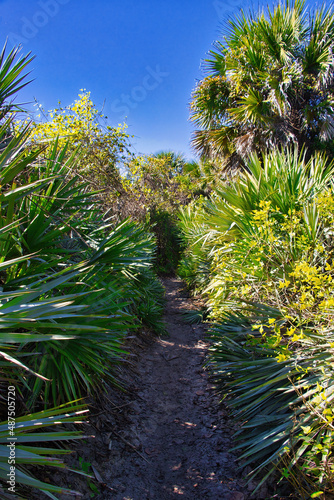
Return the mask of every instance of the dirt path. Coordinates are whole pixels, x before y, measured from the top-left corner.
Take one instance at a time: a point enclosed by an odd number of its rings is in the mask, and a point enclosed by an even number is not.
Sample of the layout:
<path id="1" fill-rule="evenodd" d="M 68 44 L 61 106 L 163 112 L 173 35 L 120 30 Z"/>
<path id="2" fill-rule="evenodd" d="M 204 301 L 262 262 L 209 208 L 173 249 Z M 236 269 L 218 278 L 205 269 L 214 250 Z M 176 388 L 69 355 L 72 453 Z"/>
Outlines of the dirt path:
<path id="1" fill-rule="evenodd" d="M 202 365 L 206 350 L 204 325 L 191 326 L 182 322 L 181 309 L 191 309 L 191 302 L 182 290 L 182 283 L 176 279 L 164 280 L 167 301 L 166 320 L 169 337 L 161 338 L 144 349 L 135 383 L 138 390 L 130 403 L 131 409 L 127 415 L 128 421 L 126 427 L 117 434 L 112 432 L 107 436 L 111 439 L 110 454 L 97 462 L 99 472 L 108 486 L 114 490 L 107 489 L 95 498 L 102 500 L 169 500 L 174 499 L 195 500 L 242 500 L 251 497 L 236 465 L 235 457 L 231 451 L 231 424 L 226 425 L 225 412 L 217 406 L 217 401 Z M 258 494 L 254 498 L 265 498 Z"/>

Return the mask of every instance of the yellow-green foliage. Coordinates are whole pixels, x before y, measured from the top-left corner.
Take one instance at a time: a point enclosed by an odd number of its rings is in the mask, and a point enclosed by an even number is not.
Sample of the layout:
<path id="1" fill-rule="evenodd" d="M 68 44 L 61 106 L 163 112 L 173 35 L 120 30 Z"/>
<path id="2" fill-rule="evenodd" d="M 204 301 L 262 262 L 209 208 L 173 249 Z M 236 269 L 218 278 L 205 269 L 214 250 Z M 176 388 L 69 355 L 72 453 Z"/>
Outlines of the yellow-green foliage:
<path id="1" fill-rule="evenodd" d="M 166 210 L 172 212 L 181 205 L 185 204 L 189 201 L 190 197 L 188 187 L 184 188 L 184 178 L 182 174 L 184 162 L 181 157 L 178 162 L 173 161 L 174 153 L 167 153 L 156 156 L 144 155 L 138 156 L 127 164 L 128 171 L 127 176 L 123 178 L 123 185 L 127 200 L 132 199 L 133 204 L 138 205 L 132 208 L 131 213 L 137 211 L 142 213 L 145 219 L 144 214 L 153 209 Z"/>
<path id="2" fill-rule="evenodd" d="M 36 121 L 31 122 L 27 119 L 15 122 L 18 130 L 29 123 L 31 127 L 30 143 L 31 147 L 37 144 L 44 144 L 46 158 L 57 136 L 59 146 L 64 147 L 67 142 L 69 155 L 78 148 L 80 156 L 76 164 L 76 173 L 80 175 L 83 180 L 87 180 L 96 189 L 105 189 L 110 194 L 110 190 L 116 190 L 121 187 L 121 183 L 119 171 L 117 164 L 127 158 L 129 151 L 129 136 L 126 132 L 126 124 L 115 127 L 108 125 L 102 126 L 100 121 L 106 121 L 107 117 L 99 110 L 90 98 L 90 92 L 82 89 L 74 103 L 64 108 L 59 101 L 58 108 L 45 112 L 41 108 Z"/>
<path id="3" fill-rule="evenodd" d="M 158 239 L 158 260 L 163 254 L 163 260 L 167 261 L 167 253 L 173 254 L 173 246 L 177 251 L 171 261 L 170 271 L 174 270 L 178 260 L 180 251 L 174 215 L 178 207 L 189 201 L 192 183 L 182 171 L 186 163 L 181 156 L 171 152 L 148 156 L 143 155 L 135 157 L 130 151 L 129 136 L 126 132 L 126 124 L 112 127 L 107 124 L 103 127 L 100 123 L 108 119 L 94 104 L 88 91 L 82 90 L 73 104 L 63 107 L 60 102 L 57 108 L 46 113 L 42 109 L 30 126 L 29 148 L 34 149 L 41 145 L 45 147 L 44 152 L 40 154 L 40 158 L 45 160 L 49 158 L 52 145 L 57 138 L 59 147 L 67 146 L 67 158 L 78 151 L 72 172 L 80 181 L 88 183 L 90 187 L 99 192 L 101 212 L 107 212 L 117 223 L 128 217 L 136 221 L 146 222 L 151 230 L 155 231 Z M 17 133 L 29 124 L 29 120 L 15 122 Z M 171 249 L 165 249 L 171 239 Z"/>
<path id="4" fill-rule="evenodd" d="M 244 426 L 239 434 L 243 456 L 249 461 L 258 460 L 258 470 L 273 463 L 291 481 L 305 500 L 318 491 L 334 492 L 334 479 L 332 457 L 334 382 L 334 332 L 332 327 L 334 315 L 334 216 L 333 165 L 327 165 L 325 158 L 317 157 L 305 163 L 303 154 L 274 152 L 260 159 L 254 155 L 248 165 L 249 172 L 236 181 L 222 187 L 214 193 L 210 202 L 197 204 L 194 210 L 182 210 L 181 225 L 188 247 L 180 271 L 189 284 L 195 285 L 206 299 L 211 313 L 211 319 L 218 322 L 212 334 L 213 343 L 210 352 L 210 363 L 217 381 L 217 386 L 224 396 L 231 395 L 230 405 Z"/>
<path id="5" fill-rule="evenodd" d="M 145 326 L 162 332 L 163 289 L 151 270 L 155 249 L 154 239 L 144 228 L 130 221 L 115 225 L 102 216 L 99 199 L 82 181 L 83 176 L 101 176 L 94 156 L 96 147 L 99 160 L 111 161 L 123 140 L 116 130 L 116 141 L 112 143 L 112 133 L 104 135 L 95 122 L 96 113 L 87 93 L 71 108 L 56 111 L 53 122 L 40 127 L 36 124 L 29 144 L 29 126 L 21 125 L 23 130 L 14 134 L 15 92 L 24 86 L 24 71 L 30 56 L 18 59 L 18 49 L 13 49 L 6 58 L 5 47 L 0 56 L 0 145 L 0 305 L 1 387 L 11 391 L 12 411 L 15 392 L 17 397 L 16 414 L 17 462 L 16 466 L 17 498 L 30 496 L 27 487 L 38 489 L 52 499 L 55 493 L 77 496 L 77 492 L 39 480 L 31 475 L 30 467 L 55 466 L 64 469 L 65 464 L 53 456 L 70 452 L 50 445 L 51 441 L 66 441 L 80 438 L 80 431 L 62 431 L 62 423 L 80 423 L 84 405 L 79 399 L 107 389 L 110 383 L 119 385 L 116 365 L 125 359 L 124 341 L 129 332 Z M 5 420 L 0 423 L 0 498 L 9 497 L 6 493 L 10 471 L 7 443 L 14 425 Z M 0 407 L 3 421 L 8 416 L 6 405 Z M 82 148 L 81 164 L 76 152 L 78 145 Z M 31 414 L 33 407 L 39 410 L 44 406 L 47 410 Z M 35 144 L 45 141 L 45 150 Z M 110 144 L 110 152 L 105 151 L 106 144 Z M 56 430 L 47 429 L 56 424 Z M 38 476 L 45 477 L 43 469 Z M 59 141 L 53 139 L 60 134 Z"/>
<path id="6" fill-rule="evenodd" d="M 206 291 L 215 314 L 219 316 L 219 309 L 225 310 L 224 301 L 220 301 L 219 297 L 264 301 L 269 304 L 296 315 L 316 315 L 334 305 L 333 295 L 334 289 L 333 248 L 329 210 L 333 201 L 332 191 L 328 190 L 301 211 L 293 209 L 286 215 L 269 201 L 261 201 L 258 209 L 249 214 L 248 232 L 241 238 L 211 249 L 212 261 L 211 272 L 212 278 Z M 327 316 L 320 314 L 319 320 L 323 321 Z M 309 219 L 312 212 L 313 222 Z M 322 215 L 326 210 L 326 216 Z"/>

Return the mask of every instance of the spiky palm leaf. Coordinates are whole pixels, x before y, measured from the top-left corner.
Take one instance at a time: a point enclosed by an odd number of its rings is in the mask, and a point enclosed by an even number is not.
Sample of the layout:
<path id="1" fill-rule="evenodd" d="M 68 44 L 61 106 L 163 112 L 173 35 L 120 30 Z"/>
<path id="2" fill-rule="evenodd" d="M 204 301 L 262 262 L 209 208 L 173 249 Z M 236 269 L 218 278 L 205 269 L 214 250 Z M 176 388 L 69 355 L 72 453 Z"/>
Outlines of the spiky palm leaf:
<path id="1" fill-rule="evenodd" d="M 280 3 L 257 14 L 242 12 L 229 20 L 222 34 L 223 41 L 218 41 L 206 62 L 209 76 L 201 81 L 194 92 L 191 107 L 191 118 L 201 129 L 194 134 L 193 147 L 204 155 L 221 156 L 233 159 L 231 166 L 235 164 L 234 153 L 239 159 L 239 165 L 243 167 L 244 160 L 252 151 L 269 150 L 277 146 L 300 145 L 306 144 L 313 152 L 322 141 L 329 141 L 333 136 L 333 129 L 329 125 L 332 114 L 332 84 L 334 64 L 333 55 L 334 38 L 333 31 L 334 20 L 332 9 L 323 7 L 307 15 L 303 1 Z M 231 138 L 229 144 L 224 138 Z M 247 141 L 240 139 L 248 137 Z"/>
<path id="2" fill-rule="evenodd" d="M 26 81 L 27 74 L 23 75 L 21 74 L 33 59 L 30 55 L 30 53 L 21 58 L 18 58 L 20 48 L 13 48 L 6 57 L 6 52 L 7 44 L 5 44 L 1 52 L 0 57 L 0 120 L 2 119 L 12 111 L 19 109 L 19 106 L 8 100 L 17 93 L 21 89 L 26 86 L 29 82 Z"/>
<path id="3" fill-rule="evenodd" d="M 244 465 L 251 463 L 253 467 L 253 474 L 265 470 L 275 471 L 280 462 L 288 462 L 292 468 L 303 459 L 312 444 L 319 443 L 333 430 L 325 425 L 324 411 L 331 406 L 334 398 L 334 375 L 331 362 L 333 358 L 333 330 L 319 333 L 314 329 L 304 329 L 305 339 L 296 347 L 289 360 L 277 362 L 277 350 L 264 347 L 261 343 L 253 343 L 252 339 L 262 336 L 251 327 L 258 322 L 267 323 L 269 318 L 284 321 L 279 310 L 254 304 L 250 309 L 253 315 L 227 313 L 222 323 L 211 330 L 212 347 L 209 352 L 209 365 L 213 371 L 217 383 L 217 387 L 233 412 L 233 417 L 243 424 L 236 436 L 238 443 L 236 449 L 242 450 L 241 457 Z M 324 389 L 323 404 L 319 406 L 319 387 Z M 319 486 L 315 481 L 311 492 Z M 234 303 L 235 310 L 239 307 Z M 305 435 L 304 429 L 309 429 Z"/>
<path id="4" fill-rule="evenodd" d="M 69 404 L 56 408 L 16 418 L 14 430 L 10 432 L 8 421 L 0 423 L 0 478 L 7 486 L 9 497 L 21 498 L 21 496 L 11 495 L 10 491 L 17 491 L 18 486 L 37 489 L 43 492 L 49 497 L 56 500 L 54 493 L 76 495 L 75 491 L 48 483 L 34 477 L 31 471 L 31 466 L 47 466 L 68 469 L 64 462 L 53 455 L 65 455 L 72 452 L 66 449 L 51 447 L 51 442 L 61 443 L 70 440 L 76 440 L 85 437 L 78 431 L 67 431 L 59 427 L 71 423 L 79 424 L 84 422 L 81 417 L 89 411 L 84 406 L 77 403 Z M 15 472 L 14 490 L 8 490 L 8 484 L 11 467 L 14 462 Z M 12 445 L 14 459 L 9 460 L 9 445 Z M 48 427 L 57 426 L 57 430 L 51 431 Z M 2 492 L 0 488 L 0 497 Z"/>
<path id="5" fill-rule="evenodd" d="M 8 118 L 8 112 L 14 110 L 14 105 L 8 100 L 22 84 L 21 72 L 29 61 L 29 56 L 16 63 L 17 51 L 13 50 L 6 60 L 3 53 L 0 58 L 0 110 L 4 121 L 0 125 L 0 286 L 0 360 L 1 382 L 14 384 L 31 409 L 36 405 L 64 402 L 105 388 L 107 382 L 118 383 L 114 367 L 124 358 L 123 341 L 129 329 L 138 326 L 145 318 L 138 312 L 141 300 L 139 283 L 143 273 L 151 268 L 155 249 L 154 239 L 130 220 L 117 225 L 105 221 L 99 209 L 96 193 L 91 193 L 71 172 L 78 158 L 77 151 L 68 157 L 66 146 L 60 149 L 56 140 L 47 158 L 40 155 L 41 147 L 33 151 L 27 145 L 29 134 L 28 126 L 13 136 L 8 136 L 13 117 Z M 62 409 L 35 415 L 40 421 L 29 422 L 34 416 L 17 417 L 19 442 L 62 440 L 78 435 L 71 433 L 33 433 L 31 438 L 25 432 L 32 424 L 36 427 L 63 421 Z M 17 445 L 19 460 L 45 464 L 53 461 L 43 455 L 53 454 L 54 450 Z M 36 481 L 25 469 L 18 468 L 18 482 L 45 490 L 51 498 L 55 498 L 52 493 L 63 489 Z M 156 324 L 161 310 L 151 292 L 144 315 L 152 322 L 150 310 L 154 311 Z M 72 421 L 71 415 L 66 415 L 67 421 Z"/>
<path id="6" fill-rule="evenodd" d="M 194 284 L 207 300 L 211 313 L 210 319 L 220 321 L 211 334 L 212 346 L 210 350 L 209 363 L 214 373 L 218 389 L 227 401 L 241 425 L 238 447 L 247 463 L 254 463 L 254 472 L 266 469 L 270 472 L 276 467 L 295 477 L 295 484 L 303 484 L 303 494 L 310 495 L 320 489 L 330 489 L 332 480 L 330 471 L 333 430 L 331 423 L 331 407 L 334 396 L 332 306 L 333 290 L 332 286 L 333 224 L 333 164 L 328 165 L 326 158 L 316 155 L 306 162 L 304 154 L 294 150 L 263 155 L 262 160 L 254 154 L 247 163 L 247 172 L 213 192 L 211 200 L 183 211 L 180 217 L 180 225 L 188 245 L 181 269 L 189 283 Z M 307 474 L 301 477 L 298 471 L 307 469 Z M 296 272 L 297 268 L 306 269 L 305 274 Z M 199 263 L 208 270 L 204 275 Z"/>

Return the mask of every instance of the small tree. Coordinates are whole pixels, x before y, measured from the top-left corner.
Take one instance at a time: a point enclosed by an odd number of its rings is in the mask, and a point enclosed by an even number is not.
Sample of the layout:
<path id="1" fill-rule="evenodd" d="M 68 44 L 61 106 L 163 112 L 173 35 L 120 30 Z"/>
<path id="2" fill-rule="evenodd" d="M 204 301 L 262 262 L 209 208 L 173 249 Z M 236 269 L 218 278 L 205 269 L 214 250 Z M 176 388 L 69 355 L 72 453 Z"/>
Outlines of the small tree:
<path id="1" fill-rule="evenodd" d="M 63 148 L 68 142 L 68 155 L 71 155 L 78 147 L 80 156 L 77 164 L 75 173 L 84 181 L 88 181 L 93 188 L 104 191 L 104 202 L 108 200 L 116 190 L 122 189 L 122 185 L 118 165 L 129 157 L 130 151 L 129 136 L 126 132 L 126 124 L 115 127 L 100 124 L 107 119 L 91 100 L 89 92 L 82 90 L 78 97 L 73 104 L 63 107 L 60 102 L 57 108 L 46 113 L 42 108 L 37 116 L 38 121 L 33 121 L 31 125 L 30 146 L 45 144 L 45 156 L 48 157 L 54 140 L 58 137 L 59 146 Z M 17 129 L 30 121 L 17 122 Z"/>

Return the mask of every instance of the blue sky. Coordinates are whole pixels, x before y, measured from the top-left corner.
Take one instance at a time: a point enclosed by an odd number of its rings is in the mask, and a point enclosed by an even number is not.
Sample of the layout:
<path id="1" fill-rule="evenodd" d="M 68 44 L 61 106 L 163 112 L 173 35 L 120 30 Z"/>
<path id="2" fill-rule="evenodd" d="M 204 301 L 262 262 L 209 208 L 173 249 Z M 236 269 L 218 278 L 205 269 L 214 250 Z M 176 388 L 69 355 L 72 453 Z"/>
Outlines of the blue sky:
<path id="1" fill-rule="evenodd" d="M 243 8 L 247 11 L 249 5 L 258 6 L 267 5 L 269 1 L 220 0 L 5 0 L 0 0 L 0 22 L 4 41 L 8 36 L 9 46 L 22 44 L 22 53 L 32 52 L 36 57 L 31 66 L 33 82 L 21 92 L 19 100 L 33 103 L 35 97 L 47 111 L 54 108 L 60 100 L 65 107 L 73 102 L 82 88 L 90 91 L 93 102 L 100 108 L 104 105 L 104 112 L 108 117 L 110 125 L 116 125 L 125 120 L 136 152 L 149 154 L 168 149 L 184 153 L 188 159 L 195 157 L 190 147 L 190 140 L 193 127 L 189 120 L 189 101 L 197 80 L 203 77 L 200 65 L 215 39 L 219 38 L 223 21 Z M 311 0 L 307 3 L 313 7 L 316 3 Z"/>
<path id="2" fill-rule="evenodd" d="M 56 107 L 59 100 L 65 105 L 72 103 L 82 88 L 89 90 L 94 103 L 101 108 L 104 103 L 104 111 L 112 126 L 126 119 L 129 133 L 134 135 L 135 151 L 142 153 L 152 153 L 166 148 L 185 153 L 188 158 L 193 157 L 189 143 L 193 128 L 189 121 L 189 103 L 191 92 L 197 82 L 203 75 L 200 69 L 200 63 L 218 35 L 220 24 L 224 17 L 240 9 L 241 0 L 152 0 L 89 0 L 0 0 L 0 21 L 4 40 L 8 35 L 10 47 L 21 42 L 23 53 L 31 51 L 36 57 L 31 66 L 33 82 L 21 92 L 19 101 L 33 102 L 35 97 L 46 110 Z"/>

